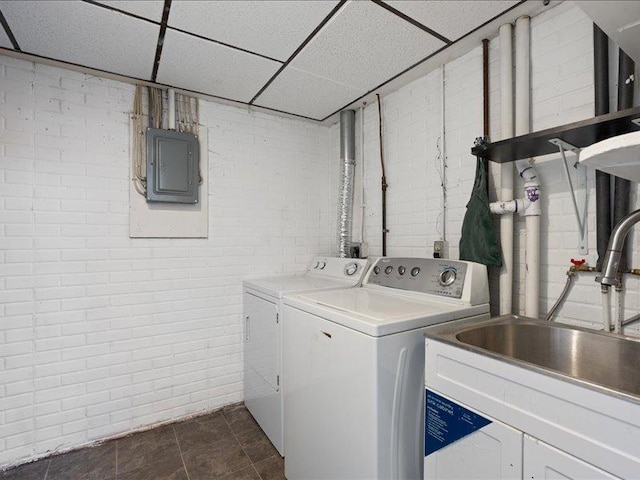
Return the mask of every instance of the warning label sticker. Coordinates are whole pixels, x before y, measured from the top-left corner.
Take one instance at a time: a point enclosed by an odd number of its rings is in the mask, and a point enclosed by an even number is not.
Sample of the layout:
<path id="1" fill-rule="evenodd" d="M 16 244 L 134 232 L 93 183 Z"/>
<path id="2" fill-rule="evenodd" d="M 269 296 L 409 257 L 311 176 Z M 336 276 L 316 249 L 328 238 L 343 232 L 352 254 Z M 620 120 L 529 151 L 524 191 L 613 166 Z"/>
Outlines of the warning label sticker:
<path id="1" fill-rule="evenodd" d="M 426 393 L 425 438 L 425 457 L 472 433 L 491 423 L 491 421 L 427 389 Z"/>

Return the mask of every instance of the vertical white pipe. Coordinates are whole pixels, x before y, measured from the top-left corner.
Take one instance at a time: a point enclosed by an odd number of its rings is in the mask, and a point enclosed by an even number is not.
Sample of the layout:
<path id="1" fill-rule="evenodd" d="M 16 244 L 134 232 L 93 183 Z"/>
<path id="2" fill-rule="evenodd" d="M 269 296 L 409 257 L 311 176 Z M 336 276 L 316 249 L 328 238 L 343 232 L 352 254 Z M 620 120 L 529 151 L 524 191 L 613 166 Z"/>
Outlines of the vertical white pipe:
<path id="1" fill-rule="evenodd" d="M 522 135 L 530 132 L 530 17 L 523 16 L 516 20 L 516 105 L 515 109 L 516 117 L 516 135 Z M 540 228 L 540 215 L 531 215 L 526 217 L 525 281 L 525 315 L 535 318 L 539 317 Z"/>
<path id="2" fill-rule="evenodd" d="M 441 215 L 442 223 L 442 240 L 446 241 L 447 200 L 446 185 L 446 164 L 447 166 L 446 157 L 446 133 L 445 98 L 445 86 L 446 82 L 445 75 L 445 65 L 442 65 L 441 70 L 441 134 L 440 138 L 441 150 L 441 163 L 440 167 L 441 171 L 442 195 Z"/>
<path id="3" fill-rule="evenodd" d="M 368 253 L 363 251 L 365 248 L 365 212 L 366 208 L 365 201 L 365 185 L 364 162 L 364 153 L 365 143 L 364 130 L 365 124 L 364 120 L 365 110 L 365 105 L 360 110 L 360 160 L 359 164 L 360 168 L 360 187 L 361 191 L 360 195 L 361 223 L 360 239 L 361 245 L 361 256 L 366 257 Z"/>
<path id="4" fill-rule="evenodd" d="M 176 110 L 175 97 L 175 93 L 174 89 L 168 89 L 168 129 L 176 129 Z"/>
<path id="5" fill-rule="evenodd" d="M 611 332 L 611 300 L 609 294 L 609 288 L 604 285 L 601 289 L 602 296 L 603 318 L 603 328 L 605 332 Z"/>
<path id="6" fill-rule="evenodd" d="M 515 29 L 516 51 L 516 86 L 515 107 L 516 135 L 522 135 L 530 132 L 530 40 L 529 17 L 524 16 L 517 18 Z"/>
<path id="7" fill-rule="evenodd" d="M 614 310 L 615 314 L 613 329 L 614 333 L 623 334 L 623 329 L 622 325 L 624 320 L 623 293 L 624 290 L 616 288 L 615 293 L 616 297 Z"/>
<path id="8" fill-rule="evenodd" d="M 500 45 L 501 104 L 501 134 L 503 140 L 514 136 L 513 111 L 513 61 L 512 52 L 513 48 L 512 37 L 512 24 L 506 24 L 501 26 L 499 31 Z M 513 214 L 502 214 L 500 218 L 500 228 L 501 244 L 503 255 L 503 263 L 501 268 L 499 280 L 500 302 L 500 315 L 512 314 L 513 263 Z M 514 196 L 513 166 L 511 162 L 501 163 L 501 188 L 500 201 L 505 202 L 513 200 Z"/>

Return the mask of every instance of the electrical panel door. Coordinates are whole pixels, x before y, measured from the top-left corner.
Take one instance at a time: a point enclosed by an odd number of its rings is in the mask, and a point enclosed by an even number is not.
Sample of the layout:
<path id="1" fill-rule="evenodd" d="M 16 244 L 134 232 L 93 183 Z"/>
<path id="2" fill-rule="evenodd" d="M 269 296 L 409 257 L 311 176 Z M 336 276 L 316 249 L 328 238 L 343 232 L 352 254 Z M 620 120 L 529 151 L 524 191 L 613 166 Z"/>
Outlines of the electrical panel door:
<path id="1" fill-rule="evenodd" d="M 194 204 L 198 202 L 199 178 L 199 145 L 197 136 L 187 133 L 160 129 L 148 128 L 146 132 L 147 144 L 147 202 L 184 203 Z"/>

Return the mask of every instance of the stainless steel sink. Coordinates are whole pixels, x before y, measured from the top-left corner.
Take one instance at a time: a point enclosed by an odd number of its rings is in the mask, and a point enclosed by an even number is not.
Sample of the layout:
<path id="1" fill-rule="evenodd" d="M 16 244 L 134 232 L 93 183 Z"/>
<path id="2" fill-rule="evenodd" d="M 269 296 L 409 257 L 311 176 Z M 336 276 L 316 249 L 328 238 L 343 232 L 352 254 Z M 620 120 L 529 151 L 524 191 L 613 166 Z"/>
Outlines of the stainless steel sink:
<path id="1" fill-rule="evenodd" d="M 614 393 L 630 395 L 640 400 L 640 340 L 605 333 L 567 325 L 537 321 L 526 317 L 504 316 L 473 324 L 450 326 L 448 331 L 443 324 L 436 332 L 426 335 L 461 347 L 519 364 L 523 366 L 566 377 L 591 386 L 607 389 Z"/>

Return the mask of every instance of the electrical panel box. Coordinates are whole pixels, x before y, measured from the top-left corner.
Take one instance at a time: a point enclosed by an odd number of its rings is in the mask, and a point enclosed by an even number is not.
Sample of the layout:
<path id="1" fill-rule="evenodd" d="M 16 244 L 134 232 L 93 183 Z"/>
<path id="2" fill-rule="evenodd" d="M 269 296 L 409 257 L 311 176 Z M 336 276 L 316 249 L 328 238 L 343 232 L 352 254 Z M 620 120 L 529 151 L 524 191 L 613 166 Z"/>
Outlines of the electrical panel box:
<path id="1" fill-rule="evenodd" d="M 193 204 L 198 203 L 199 179 L 199 146 L 198 137 L 194 134 L 153 128 L 148 128 L 146 132 L 147 174 L 147 187 L 146 198 L 148 202 L 183 203 Z"/>

